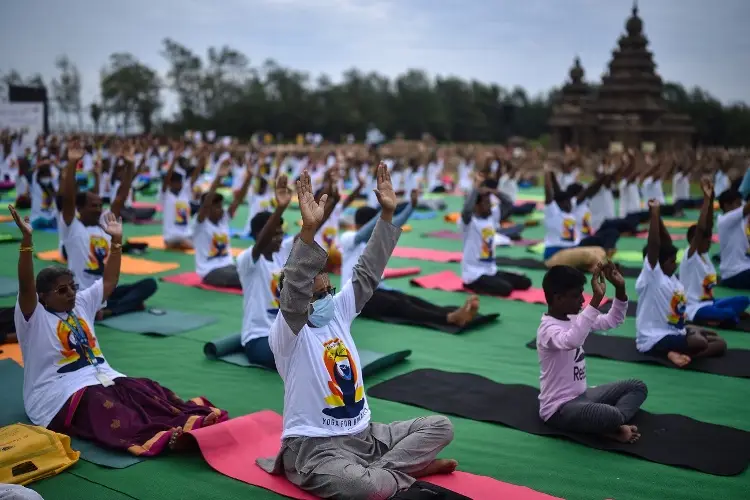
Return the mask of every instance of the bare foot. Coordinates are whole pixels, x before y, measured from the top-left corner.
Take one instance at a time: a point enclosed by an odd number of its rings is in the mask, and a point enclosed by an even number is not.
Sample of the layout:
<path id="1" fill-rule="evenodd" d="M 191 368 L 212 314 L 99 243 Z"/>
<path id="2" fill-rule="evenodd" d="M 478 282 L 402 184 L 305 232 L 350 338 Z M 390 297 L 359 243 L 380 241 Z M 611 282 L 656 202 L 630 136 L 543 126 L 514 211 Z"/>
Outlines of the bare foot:
<path id="1" fill-rule="evenodd" d="M 422 471 L 412 474 L 412 477 L 416 478 L 439 474 L 448 474 L 452 473 L 456 470 L 458 463 L 456 460 L 450 459 L 436 459 L 424 469 Z"/>
<path id="2" fill-rule="evenodd" d="M 640 438 L 640 434 L 636 426 L 628 425 L 623 425 L 619 427 L 617 434 L 610 434 L 606 436 L 621 443 L 634 443 Z"/>
<path id="3" fill-rule="evenodd" d="M 477 314 L 479 309 L 480 303 L 480 299 L 478 295 L 471 295 L 467 301 L 468 302 L 470 306 L 470 310 L 474 313 L 472 314 Z"/>
<path id="4" fill-rule="evenodd" d="M 447 321 L 452 324 L 462 327 L 475 318 L 478 307 L 470 296 L 462 307 L 452 312 L 447 314 Z"/>
<path id="5" fill-rule="evenodd" d="M 677 366 L 681 368 L 686 366 L 691 362 L 691 358 L 684 354 L 673 351 L 670 351 L 667 355 L 668 359 L 672 362 Z"/>
<path id="6" fill-rule="evenodd" d="M 204 427 L 208 426 L 213 425 L 217 422 L 218 416 L 219 415 L 214 412 L 210 413 L 210 414 L 203 418 L 202 425 Z"/>

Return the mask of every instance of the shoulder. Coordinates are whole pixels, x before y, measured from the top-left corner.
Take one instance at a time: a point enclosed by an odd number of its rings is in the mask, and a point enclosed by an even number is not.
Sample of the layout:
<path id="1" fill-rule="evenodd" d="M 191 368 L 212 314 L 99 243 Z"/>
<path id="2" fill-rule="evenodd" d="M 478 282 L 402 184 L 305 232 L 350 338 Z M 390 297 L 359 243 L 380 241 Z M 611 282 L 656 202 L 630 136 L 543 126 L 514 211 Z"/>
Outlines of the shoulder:
<path id="1" fill-rule="evenodd" d="M 346 231 L 339 237 L 339 241 L 342 248 L 349 248 L 353 246 L 355 241 L 356 233 L 355 231 Z"/>

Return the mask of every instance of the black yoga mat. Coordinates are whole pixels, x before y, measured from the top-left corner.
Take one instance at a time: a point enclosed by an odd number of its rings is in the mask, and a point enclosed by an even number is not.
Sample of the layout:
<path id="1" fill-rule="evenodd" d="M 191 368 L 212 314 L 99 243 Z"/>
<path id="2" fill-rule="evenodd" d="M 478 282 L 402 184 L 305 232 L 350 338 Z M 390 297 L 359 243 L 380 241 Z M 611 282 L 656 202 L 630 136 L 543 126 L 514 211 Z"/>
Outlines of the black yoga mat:
<path id="1" fill-rule="evenodd" d="M 398 492 L 395 496 L 391 497 L 392 500 L 473 500 L 470 498 L 437 485 L 417 480 L 410 488 Z"/>
<path id="2" fill-rule="evenodd" d="M 634 339 L 625 337 L 604 335 L 590 332 L 583 346 L 586 356 L 599 357 L 626 362 L 658 364 L 670 368 L 696 371 L 738 378 L 750 378 L 750 350 L 742 349 L 728 349 L 722 357 L 694 359 L 685 368 L 678 368 L 665 357 L 652 356 L 637 351 Z M 536 339 L 526 343 L 527 348 L 536 349 Z"/>
<path id="3" fill-rule="evenodd" d="M 371 387 L 368 391 L 370 396 L 423 408 L 440 413 L 453 415 L 473 420 L 501 424 L 530 434 L 563 437 L 592 448 L 623 453 L 661 464 L 693 469 L 710 474 L 724 476 L 738 475 L 746 469 L 750 458 L 750 433 L 730 427 L 711 424 L 674 414 L 653 414 L 642 410 L 638 412 L 631 423 L 638 426 L 641 437 L 636 443 L 626 444 L 592 435 L 572 433 L 547 426 L 539 417 L 538 389 L 530 386 L 502 384 L 476 374 L 447 372 L 433 369 L 421 369 L 404 374 Z"/>
<path id="4" fill-rule="evenodd" d="M 518 267 L 528 269 L 546 270 L 547 268 L 543 260 L 536 258 L 516 258 L 504 256 L 497 256 L 495 260 L 497 265 Z M 627 267 L 620 265 L 619 267 L 622 275 L 625 277 L 638 277 L 642 269 L 638 268 Z"/>
<path id="5" fill-rule="evenodd" d="M 738 324 L 734 325 L 726 323 L 710 323 L 690 322 L 688 323 L 708 328 L 719 328 L 729 330 L 746 332 L 750 332 L 750 318 L 743 318 Z M 626 316 L 631 317 L 636 317 L 636 313 L 638 302 L 633 300 L 629 300 Z M 606 313 L 611 308 L 612 302 L 610 301 L 600 306 L 599 311 Z"/>
<path id="6" fill-rule="evenodd" d="M 487 315 L 478 315 L 470 322 L 462 327 L 455 325 L 439 323 L 434 323 L 427 321 L 412 321 L 397 317 L 393 317 L 386 315 L 379 317 L 367 316 L 362 318 L 394 324 L 422 327 L 452 334 L 460 334 L 480 327 L 491 323 L 497 320 L 500 315 L 495 313 Z"/>

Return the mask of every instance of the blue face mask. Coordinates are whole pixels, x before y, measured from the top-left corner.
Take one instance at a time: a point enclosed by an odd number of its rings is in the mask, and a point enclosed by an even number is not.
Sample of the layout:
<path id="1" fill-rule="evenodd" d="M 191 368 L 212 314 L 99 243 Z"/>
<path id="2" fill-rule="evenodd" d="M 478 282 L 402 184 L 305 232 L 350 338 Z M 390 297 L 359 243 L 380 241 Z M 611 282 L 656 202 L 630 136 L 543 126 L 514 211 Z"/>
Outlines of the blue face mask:
<path id="1" fill-rule="evenodd" d="M 334 313 L 333 295 L 327 294 L 326 296 L 312 303 L 313 311 L 309 316 L 308 319 L 311 324 L 319 328 L 324 327 L 333 319 Z"/>

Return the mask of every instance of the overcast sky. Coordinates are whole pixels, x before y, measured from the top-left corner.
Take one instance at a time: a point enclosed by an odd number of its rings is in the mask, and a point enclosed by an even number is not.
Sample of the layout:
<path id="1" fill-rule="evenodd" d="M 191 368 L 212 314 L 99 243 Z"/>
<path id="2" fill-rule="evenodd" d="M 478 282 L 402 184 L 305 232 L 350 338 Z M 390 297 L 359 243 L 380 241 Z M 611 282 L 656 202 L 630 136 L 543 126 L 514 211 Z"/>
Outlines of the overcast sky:
<path id="1" fill-rule="evenodd" d="M 117 3 L 111 0 L 0 0 L 0 72 L 16 69 L 26 76 L 39 71 L 47 80 L 55 75 L 54 59 L 65 53 L 79 66 L 84 79 L 83 99 L 86 104 L 98 97 L 99 72 L 113 51 L 129 52 L 164 75 L 169 67 L 160 54 L 162 38 L 171 37 L 203 56 L 209 46 L 228 45 L 245 53 L 256 66 L 268 58 L 315 75 L 326 72 L 337 80 L 344 70 L 355 66 L 366 71 L 375 70 L 392 77 L 409 68 L 421 68 L 433 74 L 451 74 L 510 87 L 520 84 L 533 94 L 563 83 L 575 54 L 580 55 L 588 80 L 598 80 L 604 71 L 630 12 L 633 0 L 265 0 L 129 0 Z M 741 100 L 750 103 L 750 0 L 641 0 L 639 7 L 660 74 L 665 79 L 703 87 L 725 102 Z M 168 111 L 174 111 L 175 97 L 167 95 Z"/>

